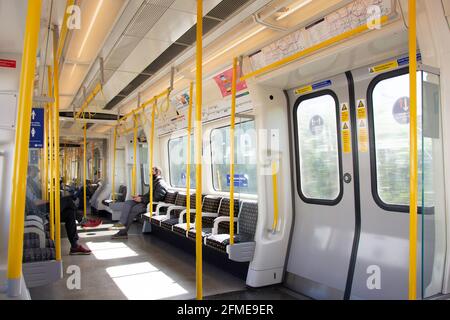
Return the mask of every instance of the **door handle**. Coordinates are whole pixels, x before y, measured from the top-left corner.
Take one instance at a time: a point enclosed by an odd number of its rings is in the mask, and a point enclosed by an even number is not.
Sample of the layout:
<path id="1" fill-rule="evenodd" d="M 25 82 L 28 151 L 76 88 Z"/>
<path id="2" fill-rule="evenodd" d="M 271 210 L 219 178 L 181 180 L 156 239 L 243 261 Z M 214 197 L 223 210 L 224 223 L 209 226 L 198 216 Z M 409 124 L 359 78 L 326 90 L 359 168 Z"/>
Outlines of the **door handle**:
<path id="1" fill-rule="evenodd" d="M 352 175 L 349 173 L 345 173 L 343 177 L 343 181 L 347 184 L 351 183 L 352 179 Z"/>

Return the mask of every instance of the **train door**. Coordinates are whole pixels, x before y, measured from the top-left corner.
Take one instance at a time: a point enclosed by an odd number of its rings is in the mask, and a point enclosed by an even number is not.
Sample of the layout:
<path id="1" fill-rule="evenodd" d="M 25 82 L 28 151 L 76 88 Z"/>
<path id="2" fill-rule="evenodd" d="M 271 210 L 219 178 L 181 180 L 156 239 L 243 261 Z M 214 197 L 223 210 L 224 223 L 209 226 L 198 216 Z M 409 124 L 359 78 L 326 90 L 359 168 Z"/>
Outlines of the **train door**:
<path id="1" fill-rule="evenodd" d="M 289 91 L 293 149 L 293 159 L 295 166 L 295 190 L 294 223 L 285 281 L 287 286 L 294 290 L 318 299 L 344 299 L 350 262 L 354 253 L 355 215 L 358 176 L 355 178 L 352 139 L 351 102 L 352 98 L 346 74 L 343 74 L 333 78 Z"/>
<path id="2" fill-rule="evenodd" d="M 364 104 L 368 111 L 358 112 L 359 168 L 361 179 L 360 189 L 361 199 L 361 215 L 360 234 L 351 295 L 355 298 L 376 299 L 408 299 L 409 247 L 409 86 L 408 58 L 401 57 L 353 71 L 357 109 Z M 443 152 L 439 78 L 437 74 L 419 70 L 417 74 L 418 100 L 417 110 L 418 118 L 418 225 L 417 297 L 426 298 L 442 292 L 443 274 L 445 255 L 445 207 L 443 169 Z"/>
<path id="3" fill-rule="evenodd" d="M 296 187 L 294 212 L 295 217 L 285 282 L 288 287 L 315 298 L 350 299 L 408 299 L 409 240 L 409 82 L 407 58 L 400 58 L 348 72 L 332 79 L 289 91 Z M 445 212 L 442 143 L 439 91 L 439 76 L 430 72 L 418 71 L 419 198 L 418 281 L 418 297 L 425 298 L 441 292 L 445 253 Z"/>

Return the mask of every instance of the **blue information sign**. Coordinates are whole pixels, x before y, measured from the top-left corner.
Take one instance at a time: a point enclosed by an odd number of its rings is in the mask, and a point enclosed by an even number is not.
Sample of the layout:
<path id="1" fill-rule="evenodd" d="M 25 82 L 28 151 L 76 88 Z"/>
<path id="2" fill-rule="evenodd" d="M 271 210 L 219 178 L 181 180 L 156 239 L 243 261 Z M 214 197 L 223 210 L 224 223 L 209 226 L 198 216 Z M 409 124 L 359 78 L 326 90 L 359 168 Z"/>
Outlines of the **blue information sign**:
<path id="1" fill-rule="evenodd" d="M 29 148 L 43 148 L 44 144 L 44 109 L 37 108 L 33 108 L 32 111 L 31 118 L 30 139 L 29 144 Z"/>
<path id="2" fill-rule="evenodd" d="M 237 187 L 241 187 L 245 188 L 248 187 L 248 179 L 247 175 L 241 174 L 235 174 L 234 177 L 234 186 Z M 231 175 L 227 174 L 227 186 L 230 186 L 230 176 Z"/>

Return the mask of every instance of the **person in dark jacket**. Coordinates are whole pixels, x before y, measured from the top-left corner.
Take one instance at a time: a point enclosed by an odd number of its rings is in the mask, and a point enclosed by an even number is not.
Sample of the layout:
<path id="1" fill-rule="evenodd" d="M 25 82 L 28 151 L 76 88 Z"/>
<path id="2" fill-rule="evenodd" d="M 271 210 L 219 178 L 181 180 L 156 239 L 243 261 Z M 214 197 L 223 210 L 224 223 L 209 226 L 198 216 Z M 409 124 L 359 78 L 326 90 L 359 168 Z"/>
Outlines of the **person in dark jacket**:
<path id="1" fill-rule="evenodd" d="M 121 214 L 120 223 L 114 226 L 117 228 L 121 229 L 119 232 L 112 236 L 112 239 L 128 239 L 128 230 L 133 221 L 137 215 L 147 212 L 147 206 L 150 200 L 150 196 L 148 192 L 146 195 L 133 196 L 131 200 L 125 201 Z M 162 172 L 159 167 L 155 167 L 152 169 L 153 183 L 153 202 L 163 201 L 166 195 L 168 188 L 168 184 L 164 180 L 162 176 Z"/>

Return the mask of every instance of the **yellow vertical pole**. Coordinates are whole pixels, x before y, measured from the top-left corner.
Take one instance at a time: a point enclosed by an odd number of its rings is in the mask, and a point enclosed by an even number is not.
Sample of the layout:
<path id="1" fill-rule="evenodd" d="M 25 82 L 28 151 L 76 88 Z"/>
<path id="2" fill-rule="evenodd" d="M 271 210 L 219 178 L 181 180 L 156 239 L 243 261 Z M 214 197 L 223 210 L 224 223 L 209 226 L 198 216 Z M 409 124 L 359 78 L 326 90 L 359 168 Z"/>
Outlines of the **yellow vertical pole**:
<path id="1" fill-rule="evenodd" d="M 63 148 L 63 183 L 66 184 L 67 184 L 67 148 Z"/>
<path id="2" fill-rule="evenodd" d="M 49 215 L 50 223 L 50 236 L 51 240 L 54 240 L 55 232 L 54 228 L 55 226 L 55 215 L 54 210 L 55 206 L 54 197 L 54 135 L 53 128 L 54 124 L 53 122 L 54 112 L 53 108 L 55 104 L 51 103 L 49 105 L 49 116 L 48 123 L 49 121 L 48 132 L 49 156 L 49 171 L 50 179 L 49 177 L 50 197 L 50 203 L 49 201 L 50 211 Z M 51 68 L 49 65 L 47 69 L 48 73 L 48 96 L 53 97 L 53 89 L 52 73 Z"/>
<path id="3" fill-rule="evenodd" d="M 234 245 L 234 189 L 235 161 L 234 157 L 235 149 L 235 124 L 236 102 L 236 95 L 237 73 L 237 59 L 236 57 L 233 59 L 232 84 L 231 113 L 230 128 L 230 226 L 229 230 L 230 234 L 230 245 Z"/>
<path id="4" fill-rule="evenodd" d="M 190 209 L 191 211 L 190 204 L 190 191 L 191 157 L 191 140 L 192 118 L 193 94 L 193 82 L 190 83 L 189 94 L 188 119 L 187 120 L 187 150 L 186 173 L 186 192 L 187 196 L 186 207 L 186 215 L 187 229 L 185 230 L 190 230 L 190 222 L 191 214 Z"/>
<path id="5" fill-rule="evenodd" d="M 157 100 L 155 99 L 152 107 L 152 111 L 151 130 L 149 137 L 150 141 L 149 146 L 149 153 L 150 151 L 149 158 L 149 192 L 150 214 L 150 218 L 152 218 L 153 214 L 153 190 L 154 192 L 153 179 L 152 171 L 154 164 L 154 138 L 155 120 L 157 104 Z"/>
<path id="6" fill-rule="evenodd" d="M 57 56 L 58 44 L 57 34 L 57 30 L 54 28 L 53 37 L 53 47 L 54 51 L 53 68 L 53 91 L 55 103 L 54 104 L 54 118 L 53 116 L 54 124 L 54 145 L 55 160 L 54 164 L 55 190 L 55 241 L 56 261 L 61 261 L 61 234 L 60 230 L 61 226 L 60 213 L 60 159 L 59 126 L 59 60 Z"/>
<path id="7" fill-rule="evenodd" d="M 16 145 L 15 146 L 12 187 L 11 204 L 11 211 L 8 247 L 8 296 L 18 296 L 20 293 L 20 280 L 22 272 L 23 245 L 24 229 L 24 221 L 26 186 L 26 176 L 28 164 L 29 142 L 33 90 L 35 69 L 36 65 L 36 57 L 40 24 L 41 0 L 28 1 L 27 15 L 24 39 L 23 59 L 21 71 L 16 133 L 15 138 Z"/>
<path id="8" fill-rule="evenodd" d="M 410 234 L 409 245 L 409 300 L 416 300 L 417 296 L 417 219 L 418 165 L 417 142 L 417 61 L 416 57 L 417 53 L 416 30 L 416 0 L 409 0 L 409 6 L 408 10 L 409 16 L 409 58 L 410 96 L 410 217 L 409 230 Z"/>
<path id="9" fill-rule="evenodd" d="M 277 228 L 278 224 L 278 218 L 279 214 L 278 207 L 278 200 L 277 173 L 278 169 L 277 167 L 277 163 L 276 161 L 272 161 L 272 179 L 273 193 L 274 211 L 273 220 L 272 231 L 275 232 Z"/>
<path id="10" fill-rule="evenodd" d="M 138 195 L 136 193 L 136 184 L 137 164 L 137 138 L 138 130 L 137 123 L 137 119 L 136 115 L 134 115 L 133 120 L 134 124 L 133 133 L 133 160 L 132 179 L 132 195 L 134 196 Z"/>
<path id="11" fill-rule="evenodd" d="M 116 157 L 117 139 L 117 127 L 114 128 L 113 139 L 113 153 L 112 172 L 112 199 L 114 202 L 116 198 L 115 195 L 115 169 Z"/>
<path id="12" fill-rule="evenodd" d="M 87 216 L 87 206 L 86 202 L 87 198 L 86 191 L 87 186 L 86 182 L 87 176 L 87 122 L 84 126 L 83 131 L 84 135 L 83 146 L 83 164 L 84 162 L 83 169 L 83 190 L 84 208 L 83 206 L 84 218 L 88 217 Z"/>
<path id="13" fill-rule="evenodd" d="M 95 180 L 95 159 L 94 155 L 95 151 L 95 146 L 93 142 L 91 142 L 91 180 L 93 184 Z"/>
<path id="14" fill-rule="evenodd" d="M 202 57 L 203 17 L 203 0 L 197 0 L 197 25 L 196 36 L 197 40 L 196 47 L 197 52 L 196 57 L 196 125 L 195 129 L 196 133 L 196 226 L 196 278 L 197 300 L 202 300 L 203 296 L 202 277 Z"/>
<path id="15" fill-rule="evenodd" d="M 49 157 L 48 136 L 49 130 L 49 111 L 50 107 L 48 103 L 45 107 L 44 112 L 44 147 L 43 152 L 44 156 L 43 157 L 44 161 L 43 182 L 43 188 L 44 196 L 43 200 L 48 201 L 48 177 Z"/>

